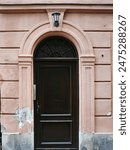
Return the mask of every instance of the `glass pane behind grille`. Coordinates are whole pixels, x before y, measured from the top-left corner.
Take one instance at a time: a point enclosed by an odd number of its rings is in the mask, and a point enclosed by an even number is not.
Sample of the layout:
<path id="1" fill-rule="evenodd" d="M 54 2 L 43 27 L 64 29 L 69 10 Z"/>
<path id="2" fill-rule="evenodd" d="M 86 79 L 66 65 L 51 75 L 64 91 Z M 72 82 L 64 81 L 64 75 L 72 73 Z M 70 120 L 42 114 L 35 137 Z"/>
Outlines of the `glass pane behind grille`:
<path id="1" fill-rule="evenodd" d="M 55 37 L 50 37 L 45 39 L 42 41 L 41 42 L 36 49 L 35 58 L 40 58 L 55 57 L 77 57 L 77 52 L 75 46 L 69 41 L 65 38 L 57 36 L 53 36 Z"/>

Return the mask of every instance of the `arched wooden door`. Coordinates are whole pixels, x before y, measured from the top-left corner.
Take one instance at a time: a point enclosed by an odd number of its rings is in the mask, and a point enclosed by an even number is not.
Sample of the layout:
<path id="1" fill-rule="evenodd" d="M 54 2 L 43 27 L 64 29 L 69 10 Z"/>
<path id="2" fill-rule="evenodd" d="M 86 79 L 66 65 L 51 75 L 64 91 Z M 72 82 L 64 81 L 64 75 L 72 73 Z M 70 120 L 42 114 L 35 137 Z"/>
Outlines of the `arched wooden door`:
<path id="1" fill-rule="evenodd" d="M 78 141 L 79 141 L 78 137 L 79 131 L 79 108 L 78 85 L 78 55 L 76 49 L 72 43 L 65 38 L 57 36 L 49 37 L 43 40 L 37 47 L 34 54 L 34 84 L 36 84 L 36 99 L 34 102 L 34 132 L 35 150 L 65 150 L 74 149 L 78 150 Z"/>

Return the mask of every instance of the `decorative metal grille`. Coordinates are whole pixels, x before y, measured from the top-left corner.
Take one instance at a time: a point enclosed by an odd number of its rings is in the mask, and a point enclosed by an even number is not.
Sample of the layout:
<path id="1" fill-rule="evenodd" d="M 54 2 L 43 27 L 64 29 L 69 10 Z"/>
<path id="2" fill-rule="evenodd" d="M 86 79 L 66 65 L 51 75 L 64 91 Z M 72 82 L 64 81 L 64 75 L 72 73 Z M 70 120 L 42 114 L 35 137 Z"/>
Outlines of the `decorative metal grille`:
<path id="1" fill-rule="evenodd" d="M 47 38 L 40 43 L 37 47 L 34 56 L 35 54 L 35 58 L 54 57 L 78 57 L 76 49 L 74 45 L 69 41 L 65 38 L 57 36 L 55 36 Z"/>

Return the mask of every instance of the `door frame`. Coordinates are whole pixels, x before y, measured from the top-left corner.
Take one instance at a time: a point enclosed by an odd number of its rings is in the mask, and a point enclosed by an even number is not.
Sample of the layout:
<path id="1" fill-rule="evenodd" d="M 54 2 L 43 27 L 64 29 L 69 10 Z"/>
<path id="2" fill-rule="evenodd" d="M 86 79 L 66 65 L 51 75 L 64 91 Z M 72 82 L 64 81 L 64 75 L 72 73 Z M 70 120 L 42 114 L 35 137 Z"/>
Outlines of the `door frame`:
<path id="1" fill-rule="evenodd" d="M 50 27 L 50 22 L 46 21 L 48 22 L 42 23 L 33 28 L 23 40 L 21 45 L 21 49 L 20 49 L 18 58 L 19 74 L 19 108 L 27 107 L 32 113 L 30 114 L 32 118 L 29 120 L 31 133 L 33 133 L 34 130 L 33 125 L 34 124 L 33 120 L 34 116 L 33 111 L 34 110 L 33 105 L 33 93 L 34 95 L 33 88 L 33 55 L 35 48 L 40 41 L 49 36 L 56 36 L 54 35 L 62 36 L 66 38 L 72 42 L 75 46 L 78 52 L 79 56 L 79 138 L 80 136 L 79 143 L 79 148 L 82 141 L 82 136 L 81 138 L 82 133 L 89 132 L 94 132 L 95 121 L 94 114 L 95 114 L 94 109 L 95 106 L 94 101 L 95 88 L 94 81 L 94 71 L 95 57 L 91 42 L 90 41 L 87 35 L 83 33 L 82 29 L 74 25 L 70 22 L 63 21 L 62 25 L 62 29 L 61 27 L 55 29 L 55 28 Z M 22 133 L 22 129 L 18 132 Z M 33 136 L 32 138 L 32 146 L 33 144 Z"/>

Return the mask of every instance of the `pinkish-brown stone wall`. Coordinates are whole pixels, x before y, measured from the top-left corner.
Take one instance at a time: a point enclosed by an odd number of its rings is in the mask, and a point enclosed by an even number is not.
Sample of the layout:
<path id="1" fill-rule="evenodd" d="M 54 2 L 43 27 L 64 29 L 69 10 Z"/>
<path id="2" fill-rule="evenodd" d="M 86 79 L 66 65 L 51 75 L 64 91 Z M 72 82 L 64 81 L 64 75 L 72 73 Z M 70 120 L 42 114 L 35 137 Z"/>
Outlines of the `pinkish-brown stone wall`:
<path id="1" fill-rule="evenodd" d="M 87 34 L 92 44 L 94 51 L 96 59 L 95 66 L 95 70 L 94 74 L 95 78 L 95 131 L 98 132 L 112 132 L 112 33 L 113 29 L 112 22 L 112 14 L 106 14 L 108 13 L 103 14 L 93 13 L 85 14 L 87 13 L 66 13 L 65 15 L 65 19 L 71 21 L 76 24 L 76 25 L 81 27 L 85 34 Z"/>
<path id="2" fill-rule="evenodd" d="M 46 8 L 53 8 L 64 9 L 64 14 L 63 21 L 70 22 L 81 30 L 89 39 L 92 45 L 94 52 L 95 57 L 94 74 L 94 111 L 94 132 L 101 133 L 112 133 L 113 129 L 112 128 L 112 33 L 113 31 L 112 6 L 106 4 L 112 4 L 111 0 L 104 1 L 105 5 L 89 7 L 89 5 L 66 5 L 62 4 L 61 6 L 43 5 L 44 6 L 37 5 L 33 5 L 11 6 L 7 7 L 6 4 L 11 3 L 19 2 L 14 0 L 12 1 L 1 0 L 1 4 L 5 4 L 5 5 L 1 6 L 0 4 L 0 78 L 1 100 L 1 111 L 2 115 L 1 120 L 3 133 L 16 133 L 21 132 L 25 133 L 32 130 L 32 126 L 28 125 L 28 122 L 25 121 L 25 124 L 23 125 L 23 129 L 19 128 L 19 122 L 16 114 L 22 102 L 19 99 L 20 87 L 19 82 L 20 78 L 19 74 L 20 72 L 18 59 L 21 48 L 23 41 L 28 34 L 35 28 L 40 24 L 45 22 L 49 22 L 49 17 Z M 104 2 L 100 1 L 92 0 L 94 1 L 88 1 L 88 3 L 101 4 Z M 80 2 L 84 3 L 87 1 L 83 0 Z M 73 3 L 77 2 L 72 0 L 72 4 Z M 53 2 L 51 1 L 47 1 L 46 3 Z M 42 4 L 42 0 L 38 2 Z M 32 3 L 37 2 L 33 0 Z M 25 3 L 24 0 L 20 2 Z M 92 116 L 86 116 L 90 118 Z M 56 3 L 60 2 L 57 0 Z M 32 111 L 31 109 L 27 111 Z M 29 1 L 26 3 L 30 3 Z"/>

